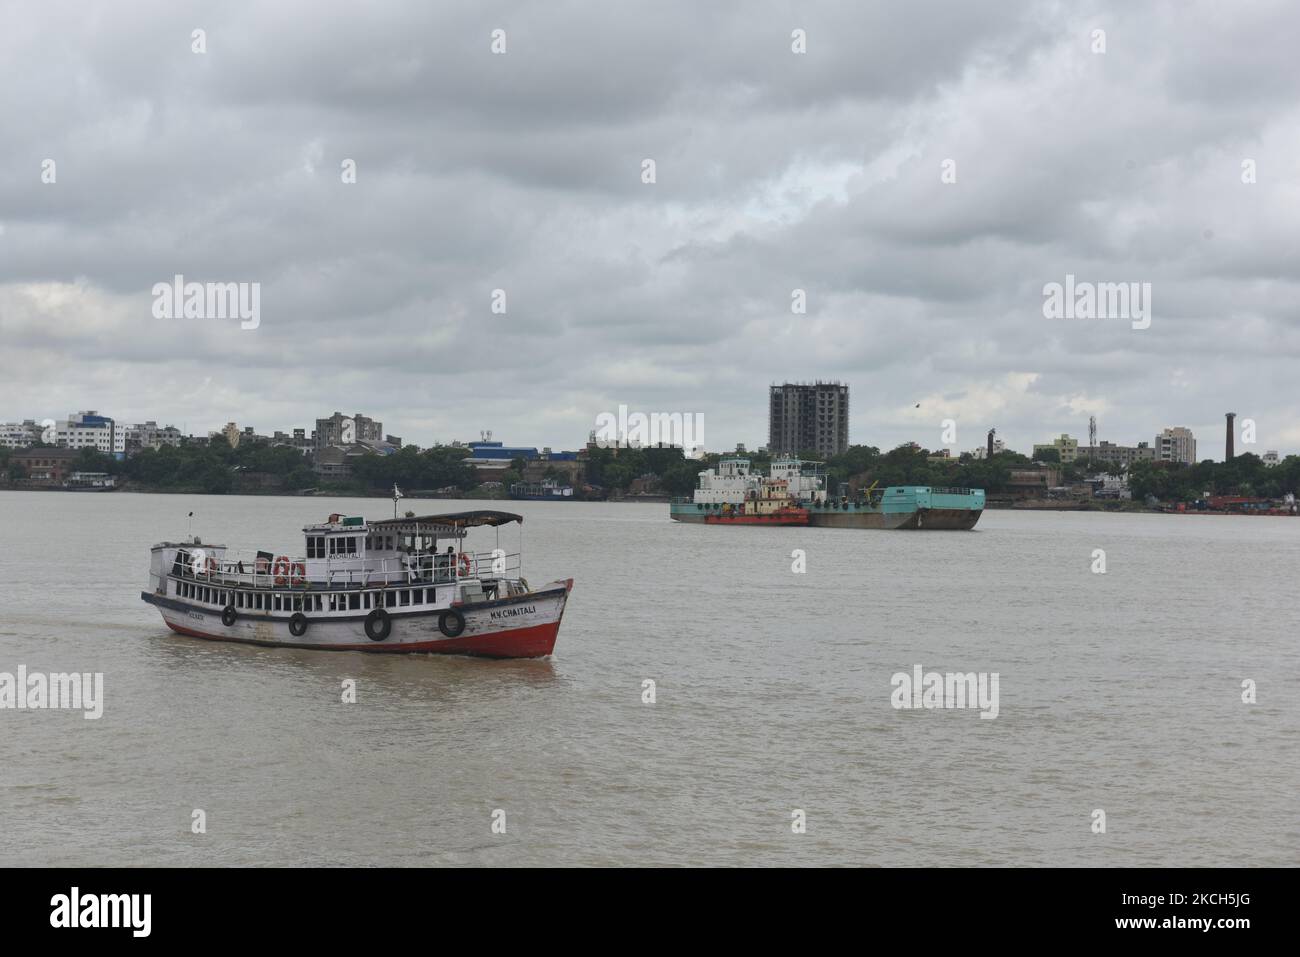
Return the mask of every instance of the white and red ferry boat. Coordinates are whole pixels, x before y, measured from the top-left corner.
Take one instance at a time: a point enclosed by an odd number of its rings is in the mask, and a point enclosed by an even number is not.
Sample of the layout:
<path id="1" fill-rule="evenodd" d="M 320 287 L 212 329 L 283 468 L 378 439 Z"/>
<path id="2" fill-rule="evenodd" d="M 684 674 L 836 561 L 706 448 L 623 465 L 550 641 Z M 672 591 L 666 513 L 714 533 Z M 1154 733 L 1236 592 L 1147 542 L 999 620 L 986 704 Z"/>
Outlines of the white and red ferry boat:
<path id="1" fill-rule="evenodd" d="M 185 543 L 160 543 L 152 547 L 149 587 L 140 597 L 157 608 L 170 630 L 195 637 L 285 647 L 401 653 L 451 653 L 503 658 L 543 657 L 552 653 L 573 579 L 554 581 L 534 589 L 521 575 L 521 554 L 499 548 L 500 526 L 524 521 L 519 514 L 484 510 L 376 521 L 333 514 L 326 522 L 305 527 L 305 557 L 277 556 L 266 550 L 239 556 L 222 545 L 202 544 L 197 536 Z M 476 552 L 465 549 L 470 529 L 495 528 L 498 548 Z"/>

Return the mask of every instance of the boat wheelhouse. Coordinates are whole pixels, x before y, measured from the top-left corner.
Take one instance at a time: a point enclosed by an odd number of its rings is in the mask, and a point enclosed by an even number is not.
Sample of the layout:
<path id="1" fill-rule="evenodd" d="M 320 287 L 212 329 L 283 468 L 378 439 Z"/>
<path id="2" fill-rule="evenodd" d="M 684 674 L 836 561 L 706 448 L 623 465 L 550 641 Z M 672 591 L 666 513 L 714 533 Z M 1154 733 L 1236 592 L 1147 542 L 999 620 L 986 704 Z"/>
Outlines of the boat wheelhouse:
<path id="1" fill-rule="evenodd" d="M 196 637 L 279 646 L 339 650 L 453 653 L 500 657 L 538 657 L 551 654 L 573 579 L 533 588 L 522 575 L 521 551 L 508 552 L 500 546 L 500 527 L 524 521 L 518 514 L 484 510 L 374 521 L 334 514 L 325 522 L 304 527 L 305 554 L 297 558 L 266 551 L 236 554 L 223 545 L 208 545 L 197 540 L 153 545 L 148 590 L 141 598 L 158 608 L 169 629 Z M 492 549 L 469 550 L 466 539 L 492 529 L 496 536 Z"/>

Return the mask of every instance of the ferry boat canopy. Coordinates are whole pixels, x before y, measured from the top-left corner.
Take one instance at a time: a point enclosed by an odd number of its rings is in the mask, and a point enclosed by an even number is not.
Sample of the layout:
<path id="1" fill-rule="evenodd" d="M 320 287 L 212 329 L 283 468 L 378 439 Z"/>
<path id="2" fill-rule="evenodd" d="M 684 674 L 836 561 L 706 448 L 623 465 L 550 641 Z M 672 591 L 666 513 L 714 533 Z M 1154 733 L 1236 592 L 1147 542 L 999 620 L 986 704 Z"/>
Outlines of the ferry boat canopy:
<path id="1" fill-rule="evenodd" d="M 492 510 L 474 510 L 469 511 L 436 515 L 389 519 L 367 522 L 370 528 L 393 532 L 397 534 L 428 534 L 432 530 L 443 530 L 450 532 L 460 529 L 482 526 L 498 526 L 516 522 L 522 524 L 523 516 L 514 513 Z"/>

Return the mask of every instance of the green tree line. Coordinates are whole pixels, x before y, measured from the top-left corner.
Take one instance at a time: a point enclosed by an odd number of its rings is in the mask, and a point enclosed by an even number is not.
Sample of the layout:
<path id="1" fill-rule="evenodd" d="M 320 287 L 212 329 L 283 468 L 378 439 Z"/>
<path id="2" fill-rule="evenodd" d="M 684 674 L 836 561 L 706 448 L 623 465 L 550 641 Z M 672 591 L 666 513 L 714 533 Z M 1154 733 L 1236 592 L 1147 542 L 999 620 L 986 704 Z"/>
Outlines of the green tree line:
<path id="1" fill-rule="evenodd" d="M 242 475 L 271 475 L 276 486 L 289 492 L 318 486 L 332 491 L 365 493 L 389 489 L 394 483 L 405 490 L 457 489 L 470 492 L 478 483 L 464 447 L 439 446 L 419 451 L 409 445 L 390 455 L 366 455 L 349 460 L 353 473 L 348 480 L 325 482 L 311 468 L 311 458 L 290 447 L 249 444 L 232 449 L 222 437 L 213 437 L 206 446 L 194 444 L 145 450 L 123 461 L 89 449 L 80 450 L 70 466 L 72 470 L 105 472 L 150 488 L 226 493 L 246 488 Z M 1014 452 L 1002 452 L 987 460 L 965 453 L 958 458 L 930 460 L 931 452 L 907 444 L 883 453 L 875 446 L 856 445 L 825 462 L 829 491 L 836 495 L 844 482 L 855 491 L 869 486 L 916 485 L 981 488 L 994 495 L 1008 489 L 1012 469 L 1032 465 L 1031 459 Z M 1207 492 L 1269 498 L 1300 492 L 1300 456 L 1293 455 L 1271 468 L 1251 452 L 1224 463 L 1206 461 L 1192 465 L 1139 461 L 1128 469 L 1129 486 L 1136 500 L 1152 496 L 1165 502 L 1194 501 Z M 688 497 L 696 487 L 698 473 L 735 454 L 711 454 L 697 460 L 686 458 L 680 448 L 610 449 L 593 448 L 587 464 L 586 481 L 607 490 L 625 490 L 641 475 L 655 475 L 665 493 Z M 1097 473 L 1120 474 L 1120 467 L 1108 463 L 1079 461 L 1062 466 L 1061 482 L 1071 483 Z M 0 448 L 0 474 L 14 484 L 27 476 L 8 448 Z M 766 473 L 772 458 L 764 453 L 746 454 L 756 470 Z M 519 481 L 525 462 L 517 459 L 506 473 L 505 484 Z M 1039 460 L 1055 459 L 1055 450 L 1040 453 Z M 816 462 L 816 452 L 805 452 L 799 457 Z"/>
<path id="2" fill-rule="evenodd" d="M 407 446 L 390 455 L 368 455 L 349 460 L 353 473 L 348 480 L 324 481 L 312 470 L 312 458 L 293 448 L 251 442 L 232 449 L 223 437 L 213 437 L 207 445 L 192 444 L 146 449 L 122 461 L 91 449 L 80 449 L 68 470 L 105 472 L 146 487 L 167 490 L 194 490 L 217 495 L 265 487 L 248 481 L 249 475 L 269 476 L 273 487 L 288 491 L 319 487 L 341 492 L 364 492 L 390 488 L 394 483 L 405 489 L 431 489 L 452 486 L 466 491 L 477 485 L 472 468 L 464 464 L 468 449 L 439 446 L 422 451 Z M 25 478 L 8 449 L 0 449 L 0 471 L 15 482 Z"/>

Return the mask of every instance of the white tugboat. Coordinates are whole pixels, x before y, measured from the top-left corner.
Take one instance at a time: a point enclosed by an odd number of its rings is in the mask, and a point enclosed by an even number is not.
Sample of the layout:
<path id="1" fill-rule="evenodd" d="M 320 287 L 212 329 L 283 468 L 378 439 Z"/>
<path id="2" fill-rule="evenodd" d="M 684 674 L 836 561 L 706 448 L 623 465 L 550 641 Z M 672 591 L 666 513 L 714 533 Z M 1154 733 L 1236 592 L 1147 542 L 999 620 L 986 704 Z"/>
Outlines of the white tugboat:
<path id="1" fill-rule="evenodd" d="M 332 514 L 326 522 L 305 527 L 306 553 L 301 559 L 259 551 L 245 556 L 194 539 L 185 543 L 161 543 L 152 547 L 149 587 L 141 599 L 157 607 L 168 627 L 178 633 L 208 639 L 313 649 L 467 654 L 503 658 L 551 655 L 573 580 L 553 581 L 534 590 L 521 575 L 521 554 L 499 548 L 476 552 L 464 548 L 470 528 L 495 528 L 524 520 L 518 514 L 484 510 L 368 522 L 363 518 Z"/>

